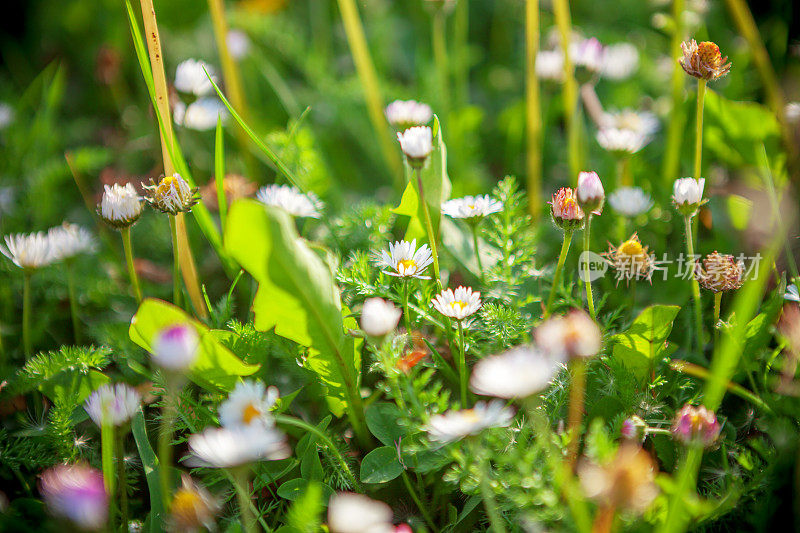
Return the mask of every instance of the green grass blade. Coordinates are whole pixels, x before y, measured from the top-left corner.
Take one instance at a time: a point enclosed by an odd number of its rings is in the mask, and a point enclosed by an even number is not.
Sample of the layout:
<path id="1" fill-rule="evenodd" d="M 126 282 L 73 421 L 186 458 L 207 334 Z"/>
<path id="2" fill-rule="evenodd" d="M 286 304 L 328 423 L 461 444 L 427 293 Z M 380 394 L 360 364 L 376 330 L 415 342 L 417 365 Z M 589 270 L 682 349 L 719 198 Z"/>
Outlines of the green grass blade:
<path id="1" fill-rule="evenodd" d="M 227 212 L 227 201 L 224 188 L 225 168 L 225 160 L 222 118 L 218 115 L 215 137 L 215 177 L 219 216 L 223 235 L 225 231 Z"/>

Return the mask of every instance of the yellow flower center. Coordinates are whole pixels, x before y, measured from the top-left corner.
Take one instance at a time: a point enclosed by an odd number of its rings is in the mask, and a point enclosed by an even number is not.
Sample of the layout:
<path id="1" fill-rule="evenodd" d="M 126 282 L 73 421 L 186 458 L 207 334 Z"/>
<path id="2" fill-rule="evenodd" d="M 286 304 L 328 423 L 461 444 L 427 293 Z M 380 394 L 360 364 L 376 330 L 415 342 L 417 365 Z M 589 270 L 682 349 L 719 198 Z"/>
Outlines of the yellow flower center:
<path id="1" fill-rule="evenodd" d="M 625 242 L 619 247 L 618 251 L 622 254 L 630 256 L 639 256 L 643 254 L 643 248 L 640 242 L 636 240 L 632 239 Z"/>
<path id="2" fill-rule="evenodd" d="M 168 193 L 173 186 L 178 190 L 177 179 L 173 176 L 165 176 L 160 182 L 156 190 L 156 195 L 164 195 Z"/>
<path id="3" fill-rule="evenodd" d="M 416 262 L 412 259 L 408 259 L 404 260 L 397 261 L 397 270 L 401 272 L 401 265 L 404 271 L 408 271 L 411 269 L 415 270 L 417 266 Z"/>
<path id="4" fill-rule="evenodd" d="M 454 308 L 458 308 L 459 311 L 462 311 L 467 307 L 468 303 L 460 300 L 455 300 L 457 301 L 452 302 L 451 306 Z"/>
<path id="5" fill-rule="evenodd" d="M 702 62 L 712 67 L 717 67 L 722 61 L 721 53 L 719 48 L 714 42 L 701 42 L 698 46 L 698 53 Z"/>
<path id="6" fill-rule="evenodd" d="M 249 425 L 253 420 L 261 415 L 261 411 L 255 406 L 250 402 L 243 411 L 242 416 L 244 423 Z"/>
<path id="7" fill-rule="evenodd" d="M 187 527 L 192 526 L 199 527 L 201 523 L 198 513 L 203 507 L 204 503 L 198 493 L 194 491 L 181 488 L 174 495 L 171 506 L 171 511 L 175 519 L 182 525 Z"/>
<path id="8" fill-rule="evenodd" d="M 577 207 L 577 202 L 574 198 L 570 197 L 564 199 L 562 207 L 565 210 L 572 208 Z"/>

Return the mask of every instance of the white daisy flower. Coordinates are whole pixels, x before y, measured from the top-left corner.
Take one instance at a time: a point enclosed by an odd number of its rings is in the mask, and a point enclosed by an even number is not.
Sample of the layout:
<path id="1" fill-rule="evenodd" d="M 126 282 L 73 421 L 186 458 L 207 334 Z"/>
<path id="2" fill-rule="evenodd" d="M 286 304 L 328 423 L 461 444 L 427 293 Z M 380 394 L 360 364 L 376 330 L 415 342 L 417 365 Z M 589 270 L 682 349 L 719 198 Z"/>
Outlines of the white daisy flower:
<path id="1" fill-rule="evenodd" d="M 626 130 L 630 130 L 648 139 L 654 135 L 660 128 L 660 124 L 658 119 L 654 113 L 643 111 L 637 111 L 628 108 L 618 111 L 612 111 L 604 113 L 602 119 L 603 128 L 610 128 Z"/>
<path id="2" fill-rule="evenodd" d="M 561 366 L 561 358 L 544 352 L 531 345 L 515 347 L 501 354 L 488 357 L 481 360 L 474 367 L 470 381 L 470 386 L 473 391 L 478 394 L 508 399 L 515 398 L 524 398 L 543 390 L 549 385 Z"/>
<path id="3" fill-rule="evenodd" d="M 54 260 L 52 252 L 51 239 L 43 232 L 35 232 L 37 233 L 25 234 L 20 233 L 5 236 L 5 246 L 0 245 L 0 252 L 8 258 L 16 265 L 21 268 L 28 270 L 35 269 L 50 265 Z"/>
<path id="4" fill-rule="evenodd" d="M 690 177 L 676 179 L 674 183 L 672 199 L 678 210 L 685 214 L 692 214 L 698 207 L 704 203 L 703 198 L 703 193 L 705 180 L 701 177 L 698 181 L 697 179 Z"/>
<path id="5" fill-rule="evenodd" d="M 251 42 L 248 36 L 244 31 L 237 29 L 230 29 L 226 36 L 226 43 L 230 53 L 233 58 L 239 60 L 246 56 L 250 50 L 251 46 Z"/>
<path id="6" fill-rule="evenodd" d="M 442 314 L 459 321 L 476 313 L 480 308 L 482 304 L 479 292 L 474 292 L 471 288 L 460 286 L 454 291 L 451 289 L 446 289 L 434 297 L 432 301 L 433 307 Z"/>
<path id="7" fill-rule="evenodd" d="M 381 263 L 394 271 L 382 270 L 386 274 L 404 278 L 413 277 L 421 279 L 430 279 L 430 277 L 422 274 L 429 265 L 433 263 L 431 252 L 427 244 L 423 244 L 418 250 L 416 247 L 416 238 L 409 243 L 408 241 L 400 241 L 389 244 L 389 252 L 382 250 Z"/>
<path id="8" fill-rule="evenodd" d="M 430 127 L 426 126 L 417 126 L 404 130 L 402 133 L 398 132 L 397 137 L 403 151 L 412 166 L 421 166 L 433 150 L 432 139 L 432 131 Z"/>
<path id="9" fill-rule="evenodd" d="M 213 67 L 200 60 L 193 59 L 189 59 L 182 62 L 177 66 L 174 84 L 175 89 L 179 92 L 196 96 L 202 96 L 211 92 L 213 87 L 204 70 L 205 69 L 216 84 L 217 80 Z"/>
<path id="10" fill-rule="evenodd" d="M 632 218 L 646 212 L 653 206 L 653 202 L 648 194 L 638 187 L 621 187 L 610 194 L 608 200 L 612 208 L 621 215 Z"/>
<path id="11" fill-rule="evenodd" d="M 601 43 L 596 38 L 592 37 L 571 43 L 570 48 L 570 57 L 576 70 L 576 74 L 579 82 L 586 82 L 590 78 L 599 73 L 603 67 L 603 61 L 604 49 Z"/>
<path id="12" fill-rule="evenodd" d="M 553 317 L 545 321 L 533 332 L 537 345 L 548 354 L 555 357 L 578 358 L 586 358 L 594 356 L 602 349 L 602 334 L 596 322 L 583 310 L 574 309 L 566 315 Z"/>
<path id="13" fill-rule="evenodd" d="M 634 154 L 643 148 L 647 143 L 647 137 L 629 129 L 607 128 L 601 128 L 596 135 L 596 139 L 602 148 L 610 152 L 618 154 Z"/>
<path id="14" fill-rule="evenodd" d="M 84 408 L 96 425 L 100 427 L 105 421 L 114 426 L 119 426 L 131 419 L 138 409 L 141 401 L 141 396 L 136 390 L 124 383 L 113 385 L 105 385 L 100 387 L 89 396 L 85 402 Z"/>
<path id="15" fill-rule="evenodd" d="M 48 232 L 48 239 L 50 240 L 51 252 L 54 261 L 66 260 L 82 253 L 93 253 L 97 247 L 97 242 L 88 230 L 78 225 L 65 222 L 60 226 L 53 227 Z"/>
<path id="16" fill-rule="evenodd" d="M 448 443 L 456 441 L 468 436 L 478 434 L 485 429 L 491 427 L 507 427 L 511 422 L 514 416 L 513 410 L 505 405 L 502 400 L 493 400 L 488 403 L 484 402 L 477 402 L 473 408 L 455 411 L 451 410 L 444 414 L 432 416 L 429 422 L 423 429 L 428 433 L 431 440 L 443 443 Z"/>
<path id="17" fill-rule="evenodd" d="M 277 429 L 258 424 L 232 428 L 208 428 L 199 434 L 194 434 L 189 437 L 188 443 L 191 454 L 185 461 L 189 466 L 216 468 L 230 468 L 243 465 L 262 460 L 274 460 L 285 459 L 291 455 L 291 451 L 287 443 L 285 435 Z"/>
<path id="18" fill-rule="evenodd" d="M 222 427 L 234 428 L 258 424 L 270 426 L 274 424 L 270 411 L 277 401 L 279 396 L 278 390 L 275 386 L 267 388 L 264 383 L 252 379 L 238 383 L 228 397 L 219 407 L 219 420 Z"/>
<path id="19" fill-rule="evenodd" d="M 630 43 L 625 42 L 608 45 L 604 48 L 601 73 L 604 78 L 615 80 L 621 80 L 629 78 L 637 70 L 639 63 L 639 53 L 637 47 Z"/>
<path id="20" fill-rule="evenodd" d="M 140 216 L 143 210 L 142 198 L 137 193 L 134 187 L 131 183 L 126 183 L 124 186 L 117 184 L 110 186 L 104 185 L 104 193 L 98 210 L 101 217 L 106 223 L 115 227 L 126 227 L 134 223 Z"/>
<path id="21" fill-rule="evenodd" d="M 303 193 L 300 190 L 293 186 L 272 184 L 261 188 L 256 195 L 258 201 L 266 205 L 280 208 L 287 212 L 293 216 L 300 217 L 320 218 L 323 204 L 313 192 Z"/>
<path id="22" fill-rule="evenodd" d="M 791 301 L 800 303 L 800 291 L 798 291 L 798 287 L 794 284 L 787 285 L 786 291 L 783 298 L 787 301 Z"/>
<path id="23" fill-rule="evenodd" d="M 159 333 L 153 344 L 152 358 L 156 364 L 168 370 L 177 371 L 184 371 L 189 369 L 196 359 L 199 348 L 199 338 L 195 328 L 187 324 L 177 324 L 166 328 Z"/>
<path id="24" fill-rule="evenodd" d="M 204 97 L 193 102 L 187 106 L 182 102 L 177 102 L 174 107 L 173 112 L 173 116 L 174 122 L 187 128 L 199 131 L 208 131 L 216 128 L 218 117 L 220 117 L 224 123 L 229 115 L 228 111 L 221 101 L 216 98 L 210 97 Z"/>
<path id="25" fill-rule="evenodd" d="M 478 221 L 491 214 L 502 211 L 504 204 L 488 195 L 481 196 L 466 196 L 462 198 L 454 199 L 444 202 L 441 206 L 442 213 L 455 219 L 470 219 L 474 221 Z"/>
<path id="26" fill-rule="evenodd" d="M 369 298 L 363 305 L 361 317 L 361 326 L 363 331 L 369 335 L 375 337 L 382 337 L 395 329 L 400 319 L 402 312 L 391 302 L 378 298 Z"/>
<path id="27" fill-rule="evenodd" d="M 426 125 L 432 118 L 432 111 L 429 105 L 413 100 L 396 100 L 389 104 L 385 109 L 385 115 L 389 124 L 399 131 L 404 131 L 412 127 Z"/>
<path id="28" fill-rule="evenodd" d="M 328 527 L 331 533 L 392 533 L 395 529 L 392 523 L 393 513 L 391 509 L 386 503 L 374 500 L 364 495 L 346 492 L 340 492 L 330 498 L 328 506 Z"/>
<path id="29" fill-rule="evenodd" d="M 537 54 L 535 67 L 536 75 L 541 79 L 559 82 L 563 81 L 564 56 L 560 50 L 540 50 Z"/>

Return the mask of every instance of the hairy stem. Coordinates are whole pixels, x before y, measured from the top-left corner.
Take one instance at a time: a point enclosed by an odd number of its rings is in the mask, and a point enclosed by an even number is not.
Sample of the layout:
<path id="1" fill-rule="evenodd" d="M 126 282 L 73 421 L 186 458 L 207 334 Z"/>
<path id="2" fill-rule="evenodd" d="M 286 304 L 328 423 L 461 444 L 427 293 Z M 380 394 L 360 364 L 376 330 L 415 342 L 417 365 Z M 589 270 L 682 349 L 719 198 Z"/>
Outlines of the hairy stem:
<path id="1" fill-rule="evenodd" d="M 32 351 L 30 325 L 31 303 L 31 289 L 30 285 L 31 273 L 27 268 L 24 273 L 23 300 L 22 330 L 24 353 L 27 359 L 31 357 Z"/>
<path id="2" fill-rule="evenodd" d="M 693 177 L 698 181 L 701 177 L 703 130 L 704 108 L 704 100 L 707 82 L 705 79 L 698 79 L 696 111 L 696 129 L 694 163 L 694 172 Z"/>
<path id="3" fill-rule="evenodd" d="M 162 411 L 162 416 L 161 425 L 158 437 L 158 454 L 161 489 L 164 509 L 168 511 L 170 506 L 171 484 L 172 452 L 172 444 L 174 429 L 174 422 L 176 418 L 176 409 L 175 402 L 177 393 L 168 383 L 165 390 L 164 405 Z"/>
<path id="4" fill-rule="evenodd" d="M 572 230 L 565 230 L 562 245 L 553 279 L 553 283 L 550 292 L 543 317 L 546 318 L 550 315 L 556 292 L 558 291 L 562 272 L 565 261 L 568 254 L 573 232 Z"/>
<path id="5" fill-rule="evenodd" d="M 82 342 L 80 328 L 80 321 L 75 289 L 74 268 L 71 260 L 64 261 L 67 274 L 68 297 L 69 301 L 71 318 L 73 330 L 74 341 L 76 345 L 80 345 Z"/>
<path id="6" fill-rule="evenodd" d="M 233 469 L 233 477 L 242 528 L 245 533 L 256 533 L 256 524 L 255 517 L 251 511 L 250 505 L 251 501 L 251 495 L 249 487 L 249 474 L 247 465 Z"/>
<path id="7" fill-rule="evenodd" d="M 694 248 L 692 230 L 692 216 L 687 215 L 684 217 L 685 223 L 685 228 L 687 243 L 687 250 L 689 265 L 692 271 L 691 274 L 692 293 L 695 305 L 695 326 L 698 345 L 698 352 L 702 352 L 703 346 L 703 327 L 702 320 L 701 297 L 699 284 L 694 275 Z"/>
<path id="8" fill-rule="evenodd" d="M 587 303 L 592 319 L 596 321 L 596 315 L 593 298 L 592 288 L 590 278 L 590 269 L 588 257 L 588 253 L 590 250 L 590 228 L 592 216 L 590 212 L 587 216 L 586 223 L 583 236 L 584 240 L 584 252 L 587 252 L 587 257 L 584 263 L 584 277 L 587 299 Z"/>
<path id="9" fill-rule="evenodd" d="M 568 458 L 570 466 L 574 467 L 577 458 L 580 439 L 580 430 L 583 416 L 586 375 L 586 364 L 584 360 L 577 358 L 571 362 L 572 377 L 570 391 L 570 396 L 568 414 L 568 436 L 569 440 L 568 449 Z"/>
<path id="10" fill-rule="evenodd" d="M 105 412 L 107 410 L 104 406 L 102 415 L 101 432 L 101 460 L 104 483 L 109 501 L 109 523 L 113 526 L 115 518 L 115 497 L 116 491 L 114 461 L 114 427 L 111 423 L 106 421 L 107 415 Z"/>
<path id="11" fill-rule="evenodd" d="M 478 223 L 473 223 L 475 224 L 470 224 L 472 232 L 474 250 L 476 258 L 478 269 L 479 278 L 481 282 L 484 282 L 484 270 L 481 257 L 479 245 L 478 230 Z"/>
<path id="12" fill-rule="evenodd" d="M 143 298 L 139 280 L 135 269 L 133 252 L 131 238 L 131 230 L 129 226 L 120 229 L 129 278 L 138 304 L 139 302 L 140 304 Z"/>
<path id="13" fill-rule="evenodd" d="M 425 505 L 420 498 L 413 486 L 405 470 L 402 470 L 402 478 L 408 492 L 414 502 L 418 508 L 428 526 L 434 531 L 438 530 Z"/>
<path id="14" fill-rule="evenodd" d="M 176 217 L 173 215 L 168 215 L 170 224 L 173 253 L 173 302 L 177 307 L 181 307 L 181 291 L 182 291 L 180 278 L 181 272 L 180 266 L 179 251 L 178 234 Z"/>
<path id="15" fill-rule="evenodd" d="M 468 406 L 467 401 L 467 388 L 468 376 L 466 360 L 465 339 L 463 328 L 462 320 L 457 320 L 459 339 L 459 376 L 460 392 L 461 408 L 465 410 Z"/>
<path id="16" fill-rule="evenodd" d="M 119 506 L 122 531 L 128 531 L 129 512 L 128 495 L 128 487 L 125 460 L 124 435 L 122 431 L 116 431 L 116 445 L 115 449 L 118 481 L 118 490 L 120 498 L 120 502 Z"/>

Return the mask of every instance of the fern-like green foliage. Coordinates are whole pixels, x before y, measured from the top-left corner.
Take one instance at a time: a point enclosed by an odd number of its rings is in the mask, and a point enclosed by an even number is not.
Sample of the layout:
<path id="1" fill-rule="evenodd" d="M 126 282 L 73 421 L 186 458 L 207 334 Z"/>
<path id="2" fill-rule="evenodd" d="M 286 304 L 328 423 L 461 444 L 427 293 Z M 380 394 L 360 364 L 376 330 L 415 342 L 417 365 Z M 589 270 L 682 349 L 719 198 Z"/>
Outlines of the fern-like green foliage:
<path id="1" fill-rule="evenodd" d="M 63 346 L 58 350 L 39 354 L 28 361 L 16 374 L 10 381 L 5 394 L 11 396 L 27 393 L 68 375 L 84 376 L 88 378 L 97 376 L 92 373 L 105 369 L 110 363 L 110 350 L 103 346 L 98 347 L 92 346 L 85 347 L 69 346 Z"/>

